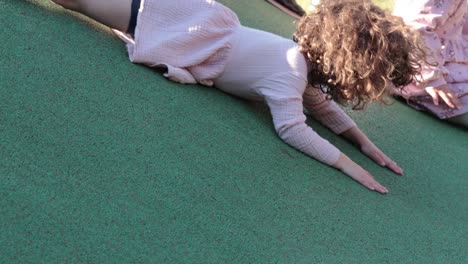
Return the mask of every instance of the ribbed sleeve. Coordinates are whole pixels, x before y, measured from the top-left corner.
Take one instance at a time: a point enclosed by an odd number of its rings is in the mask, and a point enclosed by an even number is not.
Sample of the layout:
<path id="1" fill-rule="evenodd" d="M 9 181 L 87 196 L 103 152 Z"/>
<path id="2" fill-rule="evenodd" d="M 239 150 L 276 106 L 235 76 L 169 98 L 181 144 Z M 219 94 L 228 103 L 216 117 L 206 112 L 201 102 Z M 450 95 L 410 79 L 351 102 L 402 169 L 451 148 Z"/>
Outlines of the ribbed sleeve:
<path id="1" fill-rule="evenodd" d="M 304 93 L 303 98 L 304 102 L 303 103 L 304 107 L 307 111 L 310 116 L 317 120 L 337 134 L 340 134 L 356 126 L 355 122 L 333 101 L 327 100 L 325 94 L 318 89 L 310 86 L 308 86 Z"/>
<path id="2" fill-rule="evenodd" d="M 329 165 L 333 165 L 338 160 L 340 153 L 338 149 L 326 140 L 321 137 L 310 127 L 305 123 L 306 117 L 303 112 L 303 100 L 302 98 L 305 85 L 301 79 L 287 74 L 280 74 L 268 78 L 269 82 L 265 82 L 266 85 L 259 88 L 270 109 L 272 116 L 275 129 L 279 136 L 283 141 L 304 153 L 316 159 Z"/>

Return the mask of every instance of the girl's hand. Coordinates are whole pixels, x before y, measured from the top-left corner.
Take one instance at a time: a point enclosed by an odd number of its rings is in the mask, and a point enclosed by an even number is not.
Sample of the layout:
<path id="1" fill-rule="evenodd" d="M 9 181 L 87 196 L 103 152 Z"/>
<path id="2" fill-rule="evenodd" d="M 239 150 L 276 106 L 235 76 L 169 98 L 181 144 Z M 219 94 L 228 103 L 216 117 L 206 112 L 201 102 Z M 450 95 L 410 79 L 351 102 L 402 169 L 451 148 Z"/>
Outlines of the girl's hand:
<path id="1" fill-rule="evenodd" d="M 339 159 L 333 166 L 352 178 L 370 190 L 378 192 L 382 194 L 388 193 L 388 190 L 373 178 L 371 174 L 346 156 L 345 154 L 341 153 Z"/>
<path id="2" fill-rule="evenodd" d="M 446 84 L 440 86 L 436 87 L 429 87 L 425 88 L 426 92 L 431 96 L 435 105 L 439 105 L 440 97 L 450 108 L 454 108 L 461 109 L 461 104 L 459 100 L 454 93 Z"/>
<path id="3" fill-rule="evenodd" d="M 388 157 L 374 144 L 367 137 L 358 127 L 354 127 L 342 133 L 343 136 L 358 146 L 363 153 L 380 165 L 388 168 L 395 173 L 399 175 L 403 175 L 403 170 L 393 161 Z"/>
<path id="4" fill-rule="evenodd" d="M 361 151 L 370 158 L 383 167 L 386 167 L 395 173 L 401 176 L 403 174 L 403 170 L 393 161 L 388 157 L 374 144 L 370 141 L 369 141 L 362 145 L 361 146 Z"/>

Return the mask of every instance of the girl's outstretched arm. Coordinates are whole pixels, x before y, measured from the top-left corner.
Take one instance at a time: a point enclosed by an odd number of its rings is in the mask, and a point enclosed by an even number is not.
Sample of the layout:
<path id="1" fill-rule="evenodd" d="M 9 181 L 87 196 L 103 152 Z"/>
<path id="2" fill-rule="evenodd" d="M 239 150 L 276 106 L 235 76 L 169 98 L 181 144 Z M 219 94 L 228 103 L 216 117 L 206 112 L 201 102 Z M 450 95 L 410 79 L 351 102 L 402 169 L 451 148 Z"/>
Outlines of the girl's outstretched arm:
<path id="1" fill-rule="evenodd" d="M 394 172 L 400 175 L 402 174 L 402 170 L 390 159 L 377 148 L 357 126 L 345 112 L 332 101 L 326 99 L 324 94 L 316 88 L 308 87 L 304 93 L 303 98 L 304 99 L 303 104 L 305 108 L 311 116 L 329 128 L 335 133 L 343 136 L 360 147 L 361 151 L 382 166 L 387 167 Z"/>
<path id="2" fill-rule="evenodd" d="M 303 104 L 305 108 L 312 117 L 317 120 L 337 134 L 341 135 L 358 146 L 363 153 L 382 166 L 387 167 L 398 175 L 402 174 L 401 168 L 377 148 L 357 126 L 345 112 L 332 101 L 326 99 L 325 95 L 317 88 L 309 87 L 305 92 L 303 98 Z M 371 174 L 350 159 L 345 154 L 341 153 L 339 158 L 332 166 L 338 169 L 369 189 L 382 193 L 386 193 L 389 191 L 374 179 Z"/>
<path id="3" fill-rule="evenodd" d="M 362 143 L 370 151 L 367 153 L 379 153 L 377 148 L 370 148 L 371 144 L 365 144 L 367 138 L 361 133 L 352 131 L 361 131 L 356 128 L 355 123 L 337 106 L 329 101 L 324 99 L 303 101 L 303 90 L 285 89 L 292 80 L 284 78 L 284 86 L 279 85 L 262 87 L 261 91 L 264 96 L 266 101 L 270 108 L 276 132 L 283 141 L 304 153 L 320 161 L 341 171 L 369 189 L 384 194 L 389 191 L 374 179 L 367 171 L 350 159 L 329 142 L 321 137 L 310 127 L 305 123 L 306 118 L 303 112 L 303 102 L 305 106 L 314 106 L 308 108 L 313 116 L 317 117 L 321 122 L 327 125 L 337 134 L 351 134 L 349 139 L 355 138 L 358 143 Z M 283 79 L 278 79 L 279 83 Z M 331 108 L 326 106 L 331 104 Z"/>

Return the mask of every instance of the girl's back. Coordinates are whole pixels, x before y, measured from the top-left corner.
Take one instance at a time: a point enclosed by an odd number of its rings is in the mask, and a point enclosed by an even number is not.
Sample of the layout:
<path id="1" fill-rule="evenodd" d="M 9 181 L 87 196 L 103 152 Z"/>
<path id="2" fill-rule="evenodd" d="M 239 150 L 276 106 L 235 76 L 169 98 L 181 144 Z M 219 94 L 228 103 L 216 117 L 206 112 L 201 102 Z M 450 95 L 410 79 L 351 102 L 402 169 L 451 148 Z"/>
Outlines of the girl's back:
<path id="1" fill-rule="evenodd" d="M 220 89 L 233 94 L 257 100 L 262 99 L 259 89 L 275 89 L 285 94 L 292 93 L 303 92 L 307 84 L 307 66 L 305 58 L 299 51 L 295 42 L 289 39 L 267 32 L 247 27 L 241 26 L 235 36 L 231 52 L 226 64 L 223 74 L 215 80 L 215 86 Z"/>

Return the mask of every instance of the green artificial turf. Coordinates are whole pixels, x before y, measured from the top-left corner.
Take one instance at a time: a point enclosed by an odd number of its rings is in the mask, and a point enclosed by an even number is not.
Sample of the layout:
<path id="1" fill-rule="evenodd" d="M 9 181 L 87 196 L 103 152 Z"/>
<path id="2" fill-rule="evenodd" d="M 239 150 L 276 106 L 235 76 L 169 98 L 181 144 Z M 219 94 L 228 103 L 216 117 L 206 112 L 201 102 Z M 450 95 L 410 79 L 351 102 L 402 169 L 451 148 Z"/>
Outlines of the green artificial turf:
<path id="1" fill-rule="evenodd" d="M 405 171 L 405 176 L 398 177 L 370 161 L 351 145 L 311 120 L 313 128 L 367 169 L 391 191 L 388 195 L 381 195 L 367 190 L 339 172 L 304 155 L 283 143 L 274 132 L 270 115 L 265 106 L 250 103 L 204 86 L 178 84 L 168 81 L 152 69 L 129 63 L 124 45 L 105 28 L 55 6 L 45 0 L 24 1 L 0 0 L 1 69 L 0 74 L 0 263 L 371 263 L 466 263 L 468 259 L 468 199 L 468 147 L 467 132 L 412 109 L 400 102 L 387 106 L 374 105 L 362 113 L 347 110 L 358 124 L 381 149 L 396 160 Z M 294 28 L 292 19 L 263 0 L 221 1 L 236 11 L 244 24 L 290 37 Z"/>

